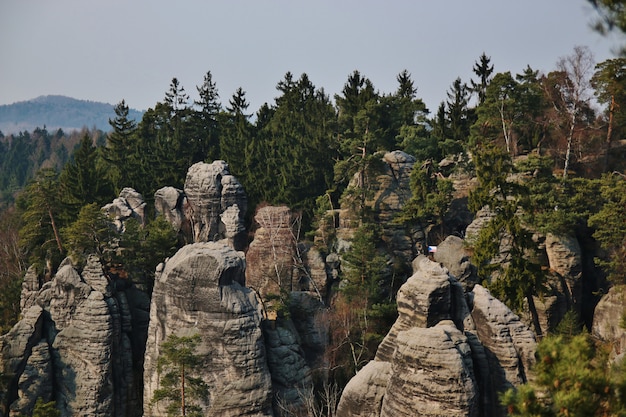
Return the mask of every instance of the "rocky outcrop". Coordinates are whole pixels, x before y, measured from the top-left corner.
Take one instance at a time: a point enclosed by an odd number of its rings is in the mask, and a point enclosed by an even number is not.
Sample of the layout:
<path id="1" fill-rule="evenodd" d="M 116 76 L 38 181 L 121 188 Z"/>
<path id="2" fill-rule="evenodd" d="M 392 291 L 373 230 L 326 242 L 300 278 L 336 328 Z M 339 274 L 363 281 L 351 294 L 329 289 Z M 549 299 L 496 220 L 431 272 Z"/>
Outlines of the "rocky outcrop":
<path id="1" fill-rule="evenodd" d="M 233 226 L 232 214 L 237 213 L 238 224 L 242 224 L 247 208 L 247 198 L 242 186 L 235 177 L 230 174 L 226 162 L 222 161 L 215 161 L 210 164 L 200 162 L 193 165 L 189 168 L 185 182 L 184 191 L 188 205 L 183 208 L 183 213 L 190 221 L 192 237 L 192 242 L 199 242 L 218 241 L 226 239 L 226 234 L 235 234 L 235 237 L 228 240 L 236 250 L 241 250 L 245 245 L 245 234 L 242 227 Z M 231 218 L 225 222 L 222 221 L 222 215 L 228 208 L 236 205 L 238 211 L 230 212 Z"/>
<path id="2" fill-rule="evenodd" d="M 155 192 L 155 207 L 157 214 L 163 215 L 178 233 L 184 243 L 219 241 L 237 250 L 243 250 L 247 244 L 244 220 L 247 208 L 247 197 L 242 186 L 235 177 L 230 174 L 226 162 L 222 161 L 215 161 L 210 164 L 202 162 L 196 163 L 189 168 L 183 190 L 168 186 L 161 188 Z"/>
<path id="3" fill-rule="evenodd" d="M 485 349 L 489 363 L 489 376 L 491 380 L 491 385 L 497 389 L 501 390 L 527 382 L 529 377 L 528 373 L 535 361 L 534 356 L 536 348 L 536 340 L 534 332 L 516 315 L 500 301 L 492 296 L 483 286 L 476 285 L 470 295 L 473 307 L 471 313 L 475 327 L 475 333 Z"/>
<path id="4" fill-rule="evenodd" d="M 479 285 L 475 285 L 473 291 L 465 295 L 463 288 L 443 267 L 425 257 L 420 257 L 414 262 L 415 274 L 401 287 L 397 297 L 399 317 L 379 347 L 375 359 L 362 369 L 347 385 L 342 395 L 338 410 L 338 416 L 401 416 L 426 415 L 491 416 L 506 415 L 497 404 L 497 391 L 504 387 L 517 385 L 527 381 L 529 369 L 533 362 L 536 344 L 533 332 L 514 314 Z"/>
<path id="5" fill-rule="evenodd" d="M 430 328 L 414 328 L 398 333 L 398 348 L 393 354 L 391 376 L 387 385 L 387 393 L 383 399 L 380 417 L 390 417 L 407 415 L 432 416 L 476 416 L 478 407 L 478 395 L 472 360 L 472 351 L 465 335 L 455 327 L 452 322 L 445 320 Z"/>
<path id="6" fill-rule="evenodd" d="M 463 239 L 456 236 L 450 235 L 441 243 L 437 246 L 437 250 L 433 255 L 434 260 L 442 264 L 449 272 L 453 276 L 468 290 L 471 290 L 475 284 L 479 281 L 474 267 L 471 263 L 469 254 L 466 249 Z"/>
<path id="7" fill-rule="evenodd" d="M 103 210 L 107 216 L 112 220 L 118 232 L 124 231 L 123 223 L 127 220 L 132 218 L 136 220 L 141 224 L 145 224 L 145 210 L 146 204 L 142 195 L 135 190 L 127 187 L 122 189 L 118 198 L 114 199 L 113 202 L 108 204 L 103 207 Z"/>
<path id="8" fill-rule="evenodd" d="M 289 292 L 298 288 L 294 288 L 294 275 L 296 251 L 296 231 L 294 225 L 295 217 L 287 206 L 266 206 L 259 209 L 254 217 L 256 228 L 253 239 L 246 253 L 247 268 L 246 273 L 246 281 L 247 285 L 259 292 L 264 300 L 269 296 L 280 296 L 281 292 Z"/>
<path id="9" fill-rule="evenodd" d="M 149 404 L 159 384 L 157 365 L 161 344 L 172 334 L 180 336 L 198 334 L 202 337 L 196 352 L 202 364 L 194 377 L 200 378 L 208 387 L 208 401 L 197 401 L 206 416 L 271 416 L 272 386 L 261 327 L 262 312 L 259 301 L 253 291 L 243 286 L 245 262 L 242 254 L 220 243 L 208 242 L 183 246 L 158 272 L 151 303 L 149 328 L 144 367 L 144 416 L 166 416 L 165 404 Z"/>
<path id="10" fill-rule="evenodd" d="M 141 398 L 134 394 L 141 387 L 137 372 L 137 363 L 141 364 L 145 337 L 133 346 L 133 333 L 145 334 L 141 322 L 134 319 L 129 305 L 136 304 L 136 296 L 127 294 L 128 284 L 114 285 L 104 273 L 98 258 L 91 256 L 80 274 L 66 259 L 52 279 L 36 291 L 38 279 L 30 277 L 22 292 L 23 305 L 32 304 L 25 312 L 23 319 L 6 335 L 0 338 L 0 362 L 3 372 L 9 379 L 8 390 L 2 402 L 11 408 L 11 415 L 30 414 L 36 400 L 55 401 L 62 416 L 84 415 L 97 416 L 139 416 L 142 411 Z"/>
<path id="11" fill-rule="evenodd" d="M 612 345 L 612 356 L 615 358 L 623 358 L 626 350 L 626 331 L 623 326 L 626 309 L 626 286 L 621 285 L 610 288 L 607 294 L 603 295 L 596 307 L 591 331 L 593 336 Z"/>
<path id="12" fill-rule="evenodd" d="M 156 190 L 155 197 L 155 209 L 158 214 L 164 216 L 177 232 L 182 232 L 184 236 L 190 238 L 191 228 L 189 221 L 185 216 L 185 208 L 188 205 L 186 197 L 182 190 L 169 186 Z"/>

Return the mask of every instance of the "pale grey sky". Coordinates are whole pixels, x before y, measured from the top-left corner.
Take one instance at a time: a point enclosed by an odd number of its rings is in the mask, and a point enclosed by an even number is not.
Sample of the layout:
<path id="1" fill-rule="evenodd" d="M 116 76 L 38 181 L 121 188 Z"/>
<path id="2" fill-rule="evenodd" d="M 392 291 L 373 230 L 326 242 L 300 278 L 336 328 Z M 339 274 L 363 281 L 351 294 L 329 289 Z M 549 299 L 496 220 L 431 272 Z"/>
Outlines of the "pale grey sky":
<path id="1" fill-rule="evenodd" d="M 433 113 L 446 95 L 446 91 L 458 76 L 466 83 L 473 77 L 472 67 L 483 51 L 490 56 L 496 72 L 520 72 L 528 65 L 545 73 L 553 70 L 559 57 L 570 55 L 576 45 L 587 45 L 594 53 L 597 62 L 610 58 L 619 40 L 603 38 L 589 28 L 596 13 L 586 0 L 444 0 L 432 1 L 410 0 L 178 0 L 0 0 L 0 105 L 58 93 L 80 99 L 117 103 L 124 98 L 130 107 L 145 110 L 163 99 L 172 78 L 177 77 L 193 100 L 206 72 L 210 69 L 224 105 L 239 86 L 243 88 L 254 112 L 265 102 L 272 103 L 277 94 L 275 86 L 289 70 L 297 77 L 304 71 L 317 87 L 323 87 L 330 96 L 340 92 L 350 73 L 357 68 L 382 93 L 391 93 L 397 88 L 396 75 L 406 68 L 411 74 L 420 96 Z"/>

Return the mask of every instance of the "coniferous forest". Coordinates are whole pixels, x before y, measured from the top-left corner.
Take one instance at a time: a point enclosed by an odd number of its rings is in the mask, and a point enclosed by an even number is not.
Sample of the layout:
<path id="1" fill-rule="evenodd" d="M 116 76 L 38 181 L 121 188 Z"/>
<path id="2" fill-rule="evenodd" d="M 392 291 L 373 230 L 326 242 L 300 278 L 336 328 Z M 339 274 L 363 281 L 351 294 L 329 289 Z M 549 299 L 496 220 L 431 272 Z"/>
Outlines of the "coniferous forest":
<path id="1" fill-rule="evenodd" d="M 149 283 L 160 260 L 172 255 L 181 244 L 166 222 L 155 216 L 153 201 L 155 191 L 166 185 L 182 189 L 189 166 L 200 161 L 224 160 L 246 190 L 250 217 L 261 205 L 285 205 L 302 215 L 304 232 L 319 228 L 322 214 L 356 192 L 349 183 L 354 176 L 374 169 L 384 151 L 402 150 L 418 159 L 411 177 L 411 196 L 400 221 L 421 224 L 439 231 L 439 239 L 458 231 L 448 229 L 444 219 L 453 193 L 442 160 L 462 161 L 453 168 L 478 180 L 466 203 L 473 214 L 487 205 L 497 215 L 474 242 L 472 261 L 482 278 L 499 271 L 500 278 L 488 288 L 514 311 L 524 308 L 544 286 L 544 272 L 525 255 L 534 245 L 529 230 L 558 234 L 568 233 L 588 237 L 601 254 L 595 261 L 610 285 L 626 284 L 626 57 L 595 62 L 589 49 L 577 46 L 545 74 L 529 66 L 521 73 L 512 73 L 492 62 L 487 50 L 472 63 L 473 79 L 452 79 L 444 101 L 435 109 L 428 109 L 419 97 L 419 83 L 406 71 L 398 72 L 396 91 L 382 92 L 358 69 L 348 75 L 342 91 L 332 97 L 305 74 L 286 73 L 276 84 L 276 101 L 251 110 L 243 88 L 224 98 L 209 70 L 195 88 L 195 101 L 175 77 L 165 89 L 164 97 L 137 120 L 129 119 L 129 107 L 123 99 L 116 105 L 109 132 L 94 130 L 49 132 L 44 128 L 0 137 L 0 331 L 5 334 L 19 318 L 21 279 L 32 264 L 45 282 L 68 254 L 79 263 L 90 252 L 106 257 L 110 231 L 99 208 L 116 198 L 124 187 L 132 187 L 145 197 L 150 220 L 145 227 L 131 226 L 118 244 L 132 250 L 133 257 L 107 259 L 111 265 L 123 265 Z M 612 384 L 624 387 L 625 375 L 615 377 L 599 364 L 600 351 L 584 332 L 584 316 L 568 330 L 546 340 L 540 351 L 546 358 L 566 345 L 569 358 L 558 360 L 586 362 L 596 391 Z M 540 362 L 538 384 L 503 396 L 512 415 L 544 415 L 534 389 L 557 396 L 559 386 L 549 386 L 550 377 L 568 380 L 554 364 Z M 367 245 L 377 238 L 376 222 L 365 209 L 360 211 L 362 227 L 355 237 L 354 251 L 346 255 L 346 262 L 369 250 L 371 262 L 359 273 L 375 275 L 379 261 Z M 516 238 L 511 243 L 511 262 L 505 267 L 490 262 L 498 252 L 503 233 Z M 621 29 L 620 10 L 608 2 L 592 2 L 605 11 L 610 26 Z M 624 411 L 624 393 L 594 405 Z M 354 297 L 355 286 L 344 286 L 346 304 Z M 379 330 L 384 336 L 389 322 Z"/>

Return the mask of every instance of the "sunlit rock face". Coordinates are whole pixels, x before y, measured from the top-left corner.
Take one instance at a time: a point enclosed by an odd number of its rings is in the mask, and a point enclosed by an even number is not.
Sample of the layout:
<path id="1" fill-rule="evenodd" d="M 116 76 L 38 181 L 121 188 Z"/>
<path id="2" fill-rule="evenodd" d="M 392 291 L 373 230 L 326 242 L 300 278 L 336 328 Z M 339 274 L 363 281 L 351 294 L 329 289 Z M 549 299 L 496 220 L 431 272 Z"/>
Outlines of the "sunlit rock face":
<path id="1" fill-rule="evenodd" d="M 161 345 L 171 333 L 180 336 L 200 335 L 201 341 L 196 351 L 201 363 L 194 376 L 201 379 L 208 388 L 205 398 L 195 400 L 205 416 L 262 416 L 271 415 L 272 386 L 261 325 L 262 315 L 261 306 L 255 293 L 242 285 L 245 278 L 245 261 L 242 253 L 219 243 L 209 242 L 186 245 L 164 264 L 155 281 L 150 312 L 150 321 L 144 366 L 144 416 L 166 416 L 166 404 L 150 404 L 155 391 L 159 386 L 159 374 L 156 367 Z"/>
<path id="2" fill-rule="evenodd" d="M 126 285 L 113 285 L 110 277 L 106 276 L 98 258 L 90 255 L 82 271 L 76 270 L 68 260 L 64 261 L 50 281 L 42 285 L 32 271 L 22 290 L 23 317 L 10 332 L 0 338 L 0 368 L 8 380 L 8 389 L 2 395 L 5 415 L 9 408 L 12 415 L 31 415 L 36 400 L 54 401 L 62 416 L 88 415 L 93 416 L 138 416 L 142 414 L 141 384 L 140 372 L 148 321 L 142 319 L 147 313 L 146 294 Z"/>
<path id="3" fill-rule="evenodd" d="M 399 290 L 397 298 L 399 317 L 377 350 L 376 358 L 357 373 L 344 390 L 338 408 L 338 416 L 474 416 L 505 416 L 497 401 L 497 391 L 508 386 L 516 386 L 527 381 L 529 370 L 533 363 L 536 344 L 534 333 L 502 303 L 493 297 L 481 285 L 475 285 L 473 291 L 465 293 L 462 285 L 443 267 L 425 257 L 418 257 L 414 263 L 415 273 Z"/>
<path id="4" fill-rule="evenodd" d="M 188 204 L 185 213 L 191 224 L 191 230 L 194 242 L 218 241 L 226 238 L 226 233 L 231 234 L 236 231 L 243 233 L 243 229 L 232 225 L 232 218 L 226 221 L 222 221 L 223 213 L 233 206 L 237 206 L 237 217 L 242 223 L 247 209 L 247 198 L 243 187 L 236 178 L 229 173 L 228 166 L 224 161 L 215 161 L 210 164 L 200 162 L 191 166 L 188 171 L 184 187 L 184 191 Z M 234 249 L 243 249 L 238 246 L 243 242 L 237 242 Z"/>

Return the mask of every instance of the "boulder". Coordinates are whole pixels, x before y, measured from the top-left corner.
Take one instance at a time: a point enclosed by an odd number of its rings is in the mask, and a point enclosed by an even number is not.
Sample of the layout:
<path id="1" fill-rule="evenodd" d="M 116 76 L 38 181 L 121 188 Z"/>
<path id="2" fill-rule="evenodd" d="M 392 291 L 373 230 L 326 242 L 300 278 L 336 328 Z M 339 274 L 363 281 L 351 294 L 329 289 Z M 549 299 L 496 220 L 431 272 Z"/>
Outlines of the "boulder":
<path id="1" fill-rule="evenodd" d="M 186 202 L 186 198 L 182 190 L 170 186 L 166 186 L 156 191 L 154 198 L 155 209 L 158 215 L 163 215 L 177 232 L 182 230 L 185 219 L 184 210 L 183 212 Z"/>
<path id="2" fill-rule="evenodd" d="M 476 327 L 475 333 L 488 354 L 490 370 L 490 376 L 493 382 L 493 386 L 502 390 L 525 383 L 529 380 L 529 372 L 535 362 L 536 340 L 534 332 L 515 314 L 503 303 L 494 297 L 482 285 L 476 285 L 471 293 L 472 301 L 472 307 L 471 314 Z"/>
<path id="3" fill-rule="evenodd" d="M 450 235 L 442 242 L 437 246 L 437 250 L 433 255 L 434 260 L 442 264 L 456 280 L 462 283 L 468 290 L 472 289 L 474 284 L 478 282 L 478 278 L 476 274 L 475 268 L 470 261 L 470 255 L 466 250 L 464 240 L 456 236 Z"/>

